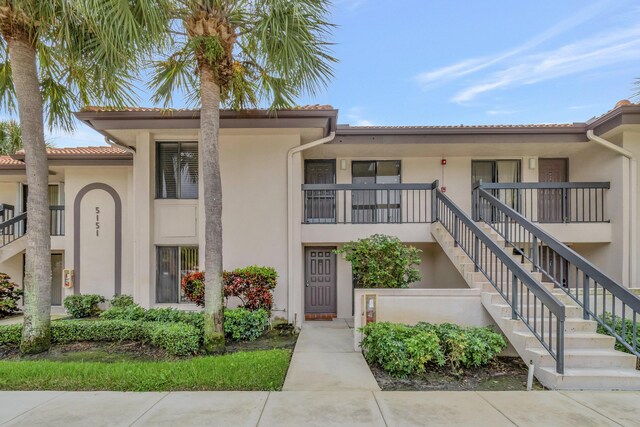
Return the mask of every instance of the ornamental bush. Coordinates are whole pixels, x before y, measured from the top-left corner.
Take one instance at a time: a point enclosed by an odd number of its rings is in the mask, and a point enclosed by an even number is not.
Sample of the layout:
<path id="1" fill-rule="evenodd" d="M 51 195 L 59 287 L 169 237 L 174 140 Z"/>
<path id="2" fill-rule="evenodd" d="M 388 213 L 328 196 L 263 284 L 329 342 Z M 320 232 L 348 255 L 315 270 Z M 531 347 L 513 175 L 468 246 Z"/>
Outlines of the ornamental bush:
<path id="1" fill-rule="evenodd" d="M 75 319 L 94 317 L 98 315 L 101 311 L 98 304 L 106 302 L 106 300 L 103 296 L 94 294 L 86 294 L 84 295 L 73 295 L 69 296 L 64 299 L 64 307 L 70 316 Z"/>
<path id="2" fill-rule="evenodd" d="M 3 273 L 0 273 L 0 319 L 7 317 L 16 313 L 19 311 L 18 304 L 19 299 L 23 295 L 23 291 L 16 284 L 11 282 L 9 276 Z"/>
<path id="3" fill-rule="evenodd" d="M 236 297 L 240 299 L 242 308 L 253 310 L 263 309 L 270 313 L 273 303 L 272 290 L 276 287 L 278 275 L 275 269 L 271 267 L 250 266 L 243 268 L 239 268 L 232 271 L 223 273 L 224 296 L 227 304 L 231 297 Z M 189 299 L 200 306 L 204 306 L 204 284 L 205 276 L 204 272 L 197 272 L 184 276 L 182 280 L 182 288 Z"/>
<path id="4" fill-rule="evenodd" d="M 410 284 L 421 279 L 420 271 L 415 267 L 421 263 L 420 256 L 421 250 L 404 244 L 396 237 L 379 234 L 375 234 L 369 237 L 345 244 L 342 248 L 336 250 L 336 254 L 343 254 L 346 260 L 351 263 L 355 286 L 361 288 L 406 288 Z"/>
<path id="5" fill-rule="evenodd" d="M 112 299 L 110 301 L 110 306 L 113 307 L 127 307 L 131 306 L 136 305 L 134 301 L 132 296 L 128 295 L 114 295 Z"/>
<path id="6" fill-rule="evenodd" d="M 200 347 L 201 333 L 194 326 L 182 323 L 142 322 L 138 321 L 118 320 L 62 320 L 51 323 L 52 342 L 62 344 L 83 341 L 108 342 L 117 342 L 128 341 L 145 342 L 165 350 L 170 354 L 177 356 L 186 356 L 197 353 Z M 8 326 L 0 326 L 0 346 L 20 345 L 22 325 L 10 325 Z"/>
<path id="7" fill-rule="evenodd" d="M 260 309 L 252 311 L 242 308 L 235 309 L 226 309 L 224 315 L 224 324 L 225 336 L 236 341 L 252 341 L 260 337 L 269 326 L 269 315 L 266 310 Z"/>
<path id="8" fill-rule="evenodd" d="M 453 373 L 458 374 L 462 372 L 462 368 L 478 367 L 490 363 L 507 345 L 505 338 L 490 327 L 462 327 L 458 325 L 447 323 L 437 325 L 421 322 L 414 326 L 385 322 L 371 323 L 360 329 L 365 335 L 361 345 L 368 363 L 375 363 L 391 375 L 403 377 L 424 373 L 428 365 L 432 363 L 441 366 L 448 363 Z"/>

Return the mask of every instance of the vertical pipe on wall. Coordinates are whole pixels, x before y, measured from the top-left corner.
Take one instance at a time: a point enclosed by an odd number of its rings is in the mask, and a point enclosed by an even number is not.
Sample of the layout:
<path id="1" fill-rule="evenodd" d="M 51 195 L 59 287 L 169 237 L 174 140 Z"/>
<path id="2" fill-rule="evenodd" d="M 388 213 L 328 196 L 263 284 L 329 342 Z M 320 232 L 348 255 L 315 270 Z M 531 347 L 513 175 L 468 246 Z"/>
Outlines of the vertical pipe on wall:
<path id="1" fill-rule="evenodd" d="M 287 298 L 287 314 L 288 320 L 297 323 L 299 317 L 293 310 L 295 303 L 295 296 L 296 282 L 294 279 L 294 240 L 293 233 L 294 233 L 293 214 L 293 193 L 295 190 L 293 187 L 293 156 L 303 151 L 326 143 L 332 141 L 335 137 L 335 131 L 332 131 L 328 136 L 305 144 L 294 147 L 288 150 L 287 155 L 287 249 L 287 265 L 288 275 Z"/>
<path id="2" fill-rule="evenodd" d="M 637 223 L 636 213 L 637 209 L 636 205 L 637 191 L 637 162 L 633 153 L 608 141 L 603 138 L 596 135 L 592 130 L 588 130 L 586 135 L 589 140 L 596 143 L 625 157 L 629 160 L 630 169 L 629 186 L 629 200 L 630 204 L 629 213 L 629 255 L 628 259 L 629 269 L 628 274 L 629 280 L 628 287 L 634 287 L 638 286 L 637 280 L 636 267 L 637 261 L 636 257 L 637 251 L 637 237 L 636 233 Z"/>

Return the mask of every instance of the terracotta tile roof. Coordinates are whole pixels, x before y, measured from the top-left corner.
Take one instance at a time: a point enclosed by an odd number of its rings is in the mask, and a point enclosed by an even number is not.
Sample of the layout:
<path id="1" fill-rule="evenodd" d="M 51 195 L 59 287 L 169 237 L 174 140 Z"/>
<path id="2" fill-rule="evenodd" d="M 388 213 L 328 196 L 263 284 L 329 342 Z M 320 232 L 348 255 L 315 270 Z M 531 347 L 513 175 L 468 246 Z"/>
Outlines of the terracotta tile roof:
<path id="1" fill-rule="evenodd" d="M 373 130 L 395 130 L 427 130 L 450 129 L 492 129 L 496 128 L 501 129 L 515 129 L 538 128 L 551 128 L 564 127 L 569 128 L 582 126 L 585 124 L 579 123 L 563 123 L 559 124 L 529 124 L 507 125 L 448 125 L 426 126 L 362 126 L 342 125 L 338 125 L 339 129 Z"/>
<path id="2" fill-rule="evenodd" d="M 47 154 L 55 156 L 62 155 L 85 155 L 89 156 L 102 155 L 131 155 L 124 150 L 115 147 L 107 146 L 91 146 L 89 147 L 80 147 L 58 148 L 51 148 L 47 149 Z M 24 156 L 24 150 L 20 150 L 15 154 L 19 156 Z"/>
<path id="3" fill-rule="evenodd" d="M 174 112 L 198 112 L 200 109 L 177 109 L 153 107 L 129 107 L 119 108 L 104 106 L 89 106 L 82 109 L 82 112 L 165 112 L 169 113 Z M 316 104 L 312 105 L 295 106 L 289 110 L 321 111 L 330 110 L 335 109 L 330 105 L 325 105 Z M 233 110 L 224 110 L 228 112 Z"/>
<path id="4" fill-rule="evenodd" d="M 0 156 L 0 166 L 24 166 L 24 162 L 14 159 L 10 156 Z"/>

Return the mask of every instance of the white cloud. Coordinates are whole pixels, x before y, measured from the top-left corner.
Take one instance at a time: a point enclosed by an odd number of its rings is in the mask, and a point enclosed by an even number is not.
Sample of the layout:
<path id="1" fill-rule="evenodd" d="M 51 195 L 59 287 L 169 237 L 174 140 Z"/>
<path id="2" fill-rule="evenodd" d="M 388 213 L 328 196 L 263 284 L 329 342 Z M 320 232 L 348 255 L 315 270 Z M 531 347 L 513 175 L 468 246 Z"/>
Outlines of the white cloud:
<path id="1" fill-rule="evenodd" d="M 491 109 L 493 110 L 488 110 L 487 109 L 486 114 L 494 116 L 497 115 L 509 115 L 518 113 L 518 111 L 516 110 L 496 109 Z"/>
<path id="2" fill-rule="evenodd" d="M 453 96 L 451 100 L 458 103 L 468 102 L 483 94 L 499 89 L 531 84 L 575 74 L 625 61 L 640 55 L 640 25 L 610 33 L 601 33 L 590 38 L 549 51 L 521 56 L 509 66 L 493 73 L 479 82 L 472 85 L 462 90 Z"/>
<path id="3" fill-rule="evenodd" d="M 337 0 L 335 4 L 339 6 L 343 5 L 347 8 L 351 10 L 355 10 L 366 4 L 368 0 Z"/>
<path id="4" fill-rule="evenodd" d="M 610 4 L 606 1 L 601 1 L 579 10 L 568 18 L 560 22 L 518 46 L 505 52 L 494 55 L 466 59 L 450 65 L 434 70 L 421 73 L 415 76 L 414 79 L 423 90 L 428 90 L 434 87 L 457 79 L 467 75 L 472 74 L 507 60 L 532 49 L 581 24 L 591 19 Z"/>
<path id="5" fill-rule="evenodd" d="M 347 110 L 346 116 L 349 120 L 352 125 L 356 126 L 374 126 L 373 122 L 363 117 L 364 113 L 364 109 L 361 107 L 355 106 L 357 107 L 352 107 Z"/>

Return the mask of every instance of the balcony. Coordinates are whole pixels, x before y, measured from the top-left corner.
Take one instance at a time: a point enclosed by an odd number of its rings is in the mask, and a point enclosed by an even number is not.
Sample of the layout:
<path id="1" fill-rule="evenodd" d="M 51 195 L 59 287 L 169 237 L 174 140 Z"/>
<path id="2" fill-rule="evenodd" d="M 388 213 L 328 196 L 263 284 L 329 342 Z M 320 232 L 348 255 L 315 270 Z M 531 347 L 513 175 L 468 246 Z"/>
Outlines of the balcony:
<path id="1" fill-rule="evenodd" d="M 303 230 L 302 241 L 307 242 L 340 242 L 352 240 L 377 233 L 393 234 L 405 241 L 427 241 L 431 239 L 429 227 L 424 224 L 430 224 L 435 216 L 433 208 L 434 189 L 438 187 L 435 183 L 384 184 L 302 184 L 302 216 Z M 332 223 L 335 227 L 325 227 Z"/>
<path id="2" fill-rule="evenodd" d="M 486 203 L 479 203 L 477 190 L 481 188 L 530 221 L 536 223 L 559 240 L 570 243 L 593 242 L 610 242 L 612 237 L 607 198 L 610 182 L 538 182 L 516 183 L 485 183 L 479 182 L 474 188 L 473 209 L 475 218 L 494 218 L 498 221 L 499 216 L 494 207 Z"/>
<path id="3" fill-rule="evenodd" d="M 431 223 L 433 215 L 432 210 L 432 190 L 437 187 L 435 183 L 422 184 L 306 184 L 302 185 L 303 219 L 303 224 L 402 224 Z"/>
<path id="4" fill-rule="evenodd" d="M 14 241 L 19 239 L 24 236 L 28 228 L 28 215 L 25 211 L 14 216 L 14 206 L 6 204 L 0 204 L 0 248 L 8 245 Z M 53 205 L 49 207 L 50 215 L 50 236 L 65 236 L 65 209 L 64 205 Z"/>

